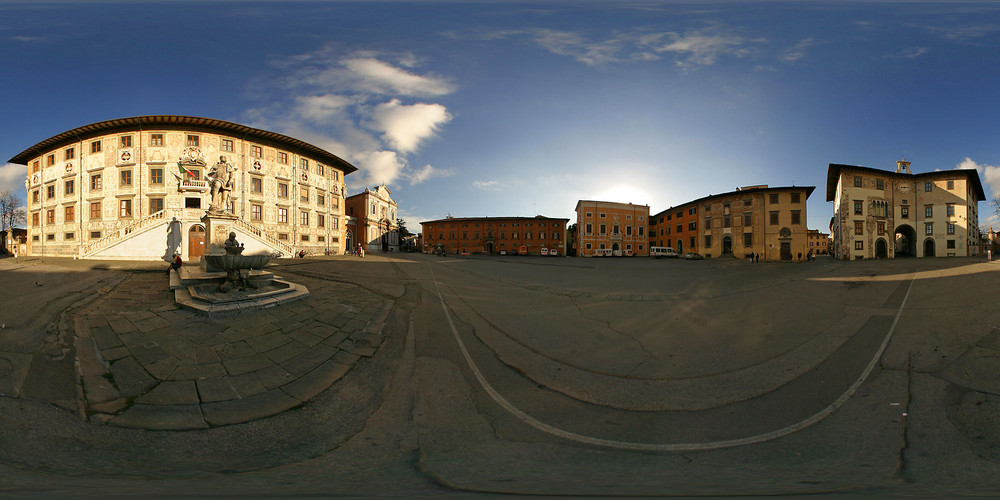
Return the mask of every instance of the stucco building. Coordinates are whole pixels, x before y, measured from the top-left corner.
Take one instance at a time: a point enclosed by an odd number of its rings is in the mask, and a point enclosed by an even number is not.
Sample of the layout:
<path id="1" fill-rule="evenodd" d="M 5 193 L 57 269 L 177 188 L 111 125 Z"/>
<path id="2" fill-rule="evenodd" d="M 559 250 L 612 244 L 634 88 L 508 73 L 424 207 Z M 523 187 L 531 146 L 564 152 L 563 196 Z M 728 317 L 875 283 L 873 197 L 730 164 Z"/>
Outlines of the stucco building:
<path id="1" fill-rule="evenodd" d="M 299 251 L 342 253 L 343 188 L 345 175 L 358 170 L 353 165 L 318 147 L 284 135 L 221 120 L 185 116 L 157 115 L 109 120 L 79 127 L 41 141 L 9 160 L 27 166 L 28 254 L 110 259 L 169 259 L 177 252 L 186 260 L 198 259 L 205 250 L 205 224 L 201 221 L 211 200 L 211 182 L 206 176 L 213 168 L 230 171 L 233 175 L 226 212 L 236 217 L 232 227 L 249 252 L 268 251 L 290 256 Z"/>
<path id="2" fill-rule="evenodd" d="M 829 233 L 825 233 L 811 229 L 807 231 L 808 251 L 816 255 L 825 255 L 829 253 L 832 242 Z"/>
<path id="3" fill-rule="evenodd" d="M 577 215 L 576 256 L 591 257 L 599 250 L 598 255 L 608 250 L 613 255 L 624 255 L 649 256 L 648 222 L 649 216 L 649 206 L 603 201 L 579 200 L 575 210 Z"/>
<path id="4" fill-rule="evenodd" d="M 349 249 L 353 249 L 360 243 L 365 246 L 365 252 L 387 252 L 399 250 L 399 239 L 397 217 L 397 203 L 392 200 L 390 191 L 385 185 L 381 185 L 374 189 L 365 188 L 363 192 L 351 196 L 346 199 L 347 215 L 355 219 L 346 238 L 353 246 Z"/>
<path id="5" fill-rule="evenodd" d="M 741 258 L 757 255 L 766 260 L 792 260 L 801 259 L 808 255 L 807 220 L 807 200 L 815 186 L 770 187 L 766 185 L 741 187 L 735 191 L 707 196 L 668 209 L 651 216 L 649 245 L 673 247 L 678 253 L 695 252 L 707 257 L 730 255 Z"/>
<path id="6" fill-rule="evenodd" d="M 437 220 L 421 222 L 421 241 L 425 253 L 441 250 L 450 254 L 471 254 L 475 253 L 498 254 L 541 255 L 543 251 L 547 255 L 566 256 L 566 226 L 569 219 L 538 216 L 534 217 L 494 217 L 448 218 Z"/>
<path id="7" fill-rule="evenodd" d="M 860 166 L 829 164 L 826 200 L 834 203 L 834 213 L 831 223 L 833 243 L 832 253 L 836 258 L 847 260 L 909 256 L 923 257 L 940 256 L 976 256 L 980 250 L 980 235 L 978 225 L 978 203 L 986 198 L 977 170 L 968 169 L 944 170 L 915 174 L 910 171 L 910 162 L 899 160 L 895 172 Z"/>

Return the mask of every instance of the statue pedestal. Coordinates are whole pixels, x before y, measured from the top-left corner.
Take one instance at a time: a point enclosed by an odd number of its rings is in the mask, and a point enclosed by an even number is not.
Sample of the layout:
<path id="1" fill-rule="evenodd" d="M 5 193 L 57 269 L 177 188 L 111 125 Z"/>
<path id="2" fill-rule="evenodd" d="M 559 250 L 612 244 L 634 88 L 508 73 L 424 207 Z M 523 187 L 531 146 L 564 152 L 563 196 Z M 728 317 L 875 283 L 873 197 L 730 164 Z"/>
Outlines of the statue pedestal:
<path id="1" fill-rule="evenodd" d="M 201 219 L 205 226 L 205 254 L 216 255 L 226 255 L 224 243 L 228 238 L 230 232 L 234 231 L 236 216 L 231 214 L 225 213 L 207 212 Z M 212 272 L 225 270 L 215 268 L 207 264 L 206 259 L 201 258 L 201 268 L 206 271 Z"/>

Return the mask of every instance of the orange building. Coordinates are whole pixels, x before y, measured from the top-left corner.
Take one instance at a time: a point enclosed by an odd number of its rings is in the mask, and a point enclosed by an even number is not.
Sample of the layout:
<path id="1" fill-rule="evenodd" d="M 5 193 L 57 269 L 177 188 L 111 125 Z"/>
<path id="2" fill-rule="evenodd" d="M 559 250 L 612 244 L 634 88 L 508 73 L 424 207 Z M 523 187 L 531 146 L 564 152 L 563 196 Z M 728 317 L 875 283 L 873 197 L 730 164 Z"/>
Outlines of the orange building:
<path id="1" fill-rule="evenodd" d="M 698 201 L 692 201 L 685 204 L 670 208 L 650 217 L 649 226 L 650 246 L 665 247 L 671 247 L 680 254 L 699 251 L 698 212 Z"/>
<path id="2" fill-rule="evenodd" d="M 449 217 L 439 220 L 421 222 L 421 232 L 422 250 L 426 253 L 441 251 L 451 254 L 471 254 L 475 253 L 525 255 L 566 255 L 566 226 L 569 219 L 537 216 L 535 217 L 485 217 L 457 218 Z"/>
<path id="3" fill-rule="evenodd" d="M 824 255 L 829 253 L 830 247 L 832 244 L 832 240 L 829 233 L 822 233 L 817 230 L 807 230 L 808 250 L 811 254 L 818 255 Z"/>
<path id="4" fill-rule="evenodd" d="M 580 200 L 576 206 L 577 220 L 577 233 L 576 237 L 577 255 L 588 257 L 597 255 L 632 256 L 630 255 L 649 256 L 648 224 L 649 216 L 649 205 L 585 200 Z"/>

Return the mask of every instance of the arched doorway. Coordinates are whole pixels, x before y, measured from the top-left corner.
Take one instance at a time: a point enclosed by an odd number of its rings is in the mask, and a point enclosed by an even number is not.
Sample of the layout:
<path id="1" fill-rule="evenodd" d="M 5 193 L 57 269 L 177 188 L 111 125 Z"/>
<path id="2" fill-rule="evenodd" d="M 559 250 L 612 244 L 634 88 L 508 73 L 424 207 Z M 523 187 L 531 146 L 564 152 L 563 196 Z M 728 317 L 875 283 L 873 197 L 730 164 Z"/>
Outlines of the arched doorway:
<path id="1" fill-rule="evenodd" d="M 204 254 L 205 244 L 205 230 L 204 226 L 198 225 L 194 225 L 189 228 L 188 235 L 188 260 L 192 261 L 199 258 Z"/>
<path id="2" fill-rule="evenodd" d="M 354 250 L 354 246 L 351 229 L 345 229 L 345 241 L 344 254 L 351 254 Z"/>
<path id="3" fill-rule="evenodd" d="M 916 235 L 914 227 L 904 224 L 895 229 L 894 257 L 916 257 Z"/>
<path id="4" fill-rule="evenodd" d="M 887 252 L 887 241 L 883 238 L 879 238 L 875 244 L 875 257 L 880 259 L 888 257 Z"/>
<path id="5" fill-rule="evenodd" d="M 487 242 L 486 245 L 486 252 L 489 254 L 493 254 L 494 252 L 494 244 L 491 242 Z"/>
<path id="6" fill-rule="evenodd" d="M 927 238 L 924 243 L 924 257 L 935 257 L 935 248 L 936 246 L 934 240 L 931 238 Z"/>
<path id="7" fill-rule="evenodd" d="M 683 252 L 683 244 L 682 240 L 678 239 L 677 242 L 677 246 L 675 250 L 678 254 L 682 254 Z"/>
<path id="8" fill-rule="evenodd" d="M 723 237 L 722 244 L 722 255 L 729 255 L 733 253 L 732 244 L 732 240 L 730 236 L 727 235 Z"/>
<path id="9" fill-rule="evenodd" d="M 620 249 L 620 247 L 618 243 L 613 243 L 612 247 L 612 251 L 615 252 L 619 251 Z"/>

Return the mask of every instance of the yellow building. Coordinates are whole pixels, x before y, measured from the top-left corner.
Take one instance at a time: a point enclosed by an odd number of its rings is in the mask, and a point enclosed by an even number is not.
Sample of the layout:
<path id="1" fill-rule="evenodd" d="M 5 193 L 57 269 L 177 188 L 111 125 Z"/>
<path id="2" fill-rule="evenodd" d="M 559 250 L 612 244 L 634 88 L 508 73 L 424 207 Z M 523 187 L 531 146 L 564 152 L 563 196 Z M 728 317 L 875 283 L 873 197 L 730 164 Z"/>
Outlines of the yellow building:
<path id="1" fill-rule="evenodd" d="M 578 256 L 588 257 L 598 255 L 621 256 L 649 256 L 648 235 L 649 206 L 602 201 L 580 200 L 576 207 L 577 223 L 576 247 Z"/>
<path id="2" fill-rule="evenodd" d="M 696 205 L 701 215 L 701 222 L 698 232 L 701 238 L 697 251 L 707 257 L 730 255 L 741 258 L 748 258 L 755 255 L 764 260 L 803 260 L 808 254 L 807 227 L 807 199 L 814 190 L 813 186 L 770 187 L 765 185 L 742 187 L 736 191 L 714 195 L 690 202 L 686 205 Z"/>
<path id="3" fill-rule="evenodd" d="M 197 259 L 205 250 L 205 224 L 201 221 L 211 201 L 212 182 L 206 177 L 212 169 L 233 172 L 229 201 L 224 210 L 235 217 L 232 228 L 249 251 L 265 251 L 290 256 L 300 251 L 343 253 L 342 243 L 344 176 L 357 170 L 353 165 L 320 148 L 288 136 L 220 120 L 183 116 L 157 115 L 109 120 L 79 127 L 44 140 L 12 158 L 9 162 L 26 165 L 28 254 L 110 259 L 169 259 L 177 252 L 186 260 Z"/>
<path id="4" fill-rule="evenodd" d="M 986 199 L 977 171 L 970 169 L 943 170 L 917 174 L 910 173 L 909 162 L 900 160 L 895 172 L 859 166 L 830 164 L 828 170 L 827 201 L 834 202 L 834 214 L 831 226 L 833 241 L 832 253 L 836 258 L 847 260 L 909 256 L 925 257 L 940 256 L 970 256 L 979 254 L 978 202 Z"/>
<path id="5" fill-rule="evenodd" d="M 823 233 L 818 230 L 813 230 L 807 230 L 808 250 L 811 253 L 815 255 L 825 255 L 829 253 L 830 247 L 832 241 L 829 237 L 829 233 Z"/>

